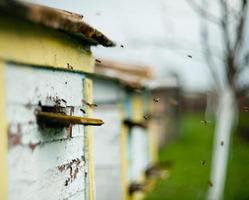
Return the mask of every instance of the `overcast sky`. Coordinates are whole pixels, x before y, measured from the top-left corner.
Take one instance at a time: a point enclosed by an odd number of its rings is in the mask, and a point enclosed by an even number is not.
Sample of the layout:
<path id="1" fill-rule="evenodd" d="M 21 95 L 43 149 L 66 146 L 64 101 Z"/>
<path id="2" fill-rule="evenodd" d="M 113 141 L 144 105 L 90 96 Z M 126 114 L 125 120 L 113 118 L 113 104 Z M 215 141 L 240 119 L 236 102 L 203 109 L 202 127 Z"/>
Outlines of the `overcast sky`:
<path id="1" fill-rule="evenodd" d="M 73 0 L 75 1 L 62 0 L 58 1 L 54 0 L 35 0 L 37 3 L 66 10 L 83 14 L 85 21 L 96 28 L 101 31 L 118 44 L 116 48 L 105 48 L 101 47 L 93 48 L 93 52 L 95 56 L 131 63 L 139 63 L 152 66 L 155 70 L 158 77 L 166 76 L 173 71 L 178 74 L 185 89 L 196 91 L 205 91 L 212 85 L 212 79 L 208 69 L 202 57 L 202 50 L 200 42 L 200 18 L 184 0 L 128 0 L 124 1 L 120 0 Z M 217 56 L 219 56 L 220 42 L 220 34 L 214 27 L 211 34 L 212 41 L 211 45 L 216 51 Z M 124 44 L 124 48 L 120 48 L 120 44 Z M 188 58 L 189 54 L 193 58 Z M 216 8 L 213 7 L 214 13 Z"/>

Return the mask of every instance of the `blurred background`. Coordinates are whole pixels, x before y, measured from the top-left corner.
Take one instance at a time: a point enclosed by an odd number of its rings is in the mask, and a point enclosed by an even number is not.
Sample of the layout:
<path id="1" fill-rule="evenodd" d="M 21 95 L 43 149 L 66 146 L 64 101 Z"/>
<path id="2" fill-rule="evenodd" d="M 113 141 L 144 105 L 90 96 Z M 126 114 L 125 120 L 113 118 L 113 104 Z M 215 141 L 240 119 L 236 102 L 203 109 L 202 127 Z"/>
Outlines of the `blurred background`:
<path id="1" fill-rule="evenodd" d="M 51 0 L 29 0 L 39 4 L 83 14 L 84 20 L 104 33 L 117 43 L 116 48 L 105 49 L 101 47 L 93 48 L 93 54 L 97 57 L 131 64 L 148 65 L 152 67 L 155 75 L 154 79 L 146 84 L 154 90 L 154 97 L 162 99 L 160 87 L 167 91 L 167 98 L 165 108 L 159 108 L 156 114 L 162 112 L 168 113 L 169 118 L 161 122 L 163 126 L 167 124 L 167 134 L 160 145 L 159 161 L 164 164 L 167 172 L 164 178 L 158 182 L 153 190 L 148 193 L 147 200 L 177 199 L 205 199 L 208 195 L 208 199 L 218 199 L 222 197 L 226 199 L 249 199 L 249 193 L 248 189 L 249 183 L 249 99 L 248 95 L 249 81 L 249 69 L 248 65 L 249 59 L 248 37 L 249 31 L 248 22 L 248 4 L 246 0 L 173 0 L 129 0 L 125 1 L 111 0 L 77 0 L 71 1 L 63 0 L 59 1 Z"/>

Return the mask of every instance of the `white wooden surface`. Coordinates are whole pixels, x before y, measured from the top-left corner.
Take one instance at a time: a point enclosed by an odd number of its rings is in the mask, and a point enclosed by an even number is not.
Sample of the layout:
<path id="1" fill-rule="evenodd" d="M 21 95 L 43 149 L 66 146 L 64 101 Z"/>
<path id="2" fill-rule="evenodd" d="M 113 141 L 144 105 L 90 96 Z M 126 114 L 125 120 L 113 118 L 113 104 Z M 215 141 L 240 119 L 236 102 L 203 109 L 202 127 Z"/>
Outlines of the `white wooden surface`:
<path id="1" fill-rule="evenodd" d="M 95 116 L 104 120 L 105 124 L 100 127 L 94 127 L 94 146 L 95 174 L 96 196 L 96 200 L 114 200 L 123 199 L 122 194 L 121 176 L 120 155 L 120 136 L 121 118 L 120 109 L 118 103 L 124 96 L 124 91 L 115 81 L 111 80 L 103 79 L 99 77 L 95 77 L 93 83 L 93 96 L 94 102 L 98 104 L 98 107 L 94 111 Z"/>
<path id="2" fill-rule="evenodd" d="M 8 156 L 8 191 L 9 199 L 13 200 L 18 199 L 32 200 L 37 199 L 41 200 L 70 199 L 86 199 L 87 191 L 87 165 L 86 154 L 84 142 L 84 127 L 76 125 L 71 128 L 42 128 L 38 126 L 34 112 L 37 107 L 40 100 L 43 105 L 55 105 L 54 98 L 67 100 L 66 106 L 74 107 L 73 115 L 83 116 L 80 110 L 82 104 L 83 88 L 83 76 L 79 74 L 60 71 L 19 66 L 12 64 L 8 64 L 6 77 L 7 87 L 7 117 L 9 125 L 8 134 L 9 139 Z"/>
<path id="3" fill-rule="evenodd" d="M 96 195 L 96 200 L 118 200 L 122 199 L 121 171 L 120 160 L 120 135 L 121 119 L 120 110 L 117 104 L 111 104 L 109 105 L 100 105 L 94 110 L 94 115 L 104 120 L 105 124 L 100 127 L 94 127 L 94 145 L 95 167 L 95 173 Z"/>
<path id="4" fill-rule="evenodd" d="M 148 135 L 145 130 L 145 129 L 138 127 L 133 127 L 130 132 L 128 138 L 128 155 L 129 161 L 128 170 L 129 180 L 130 182 L 135 181 L 137 181 L 144 173 L 149 163 L 149 150 L 148 139 Z"/>

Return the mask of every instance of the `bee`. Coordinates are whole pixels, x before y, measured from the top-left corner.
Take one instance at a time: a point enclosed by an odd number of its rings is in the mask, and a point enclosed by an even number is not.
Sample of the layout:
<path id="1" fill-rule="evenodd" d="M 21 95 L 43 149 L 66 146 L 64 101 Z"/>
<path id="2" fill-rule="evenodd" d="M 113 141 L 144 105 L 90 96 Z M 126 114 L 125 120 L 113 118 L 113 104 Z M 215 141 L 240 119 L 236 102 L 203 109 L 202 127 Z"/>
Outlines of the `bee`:
<path id="1" fill-rule="evenodd" d="M 80 110 L 84 115 L 86 113 L 85 110 L 81 109 Z"/>
<path id="2" fill-rule="evenodd" d="M 213 184 L 210 180 L 207 182 L 209 187 L 213 187 Z"/>
<path id="3" fill-rule="evenodd" d="M 87 102 L 84 100 L 82 100 L 82 103 L 87 105 L 87 106 L 91 108 L 98 107 L 98 105 L 93 103 L 92 104 Z"/>
<path id="4" fill-rule="evenodd" d="M 63 99 L 61 99 L 62 102 L 66 104 L 67 104 L 67 101 Z"/>
<path id="5" fill-rule="evenodd" d="M 201 120 L 201 124 L 202 123 L 206 125 L 209 123 L 211 123 L 211 122 L 204 119 L 205 120 Z"/>
<path id="6" fill-rule="evenodd" d="M 67 64 L 67 68 L 73 70 L 73 66 L 71 66 L 68 62 Z"/>
<path id="7" fill-rule="evenodd" d="M 159 103 L 160 98 L 153 98 L 153 101 L 157 103 L 158 101 Z"/>
<path id="8" fill-rule="evenodd" d="M 151 117 L 152 116 L 148 114 L 143 116 L 145 120 L 149 120 Z"/>
<path id="9" fill-rule="evenodd" d="M 100 63 L 102 62 L 98 59 L 96 59 L 94 60 L 98 63 Z"/>
<path id="10" fill-rule="evenodd" d="M 204 161 L 203 159 L 201 162 L 202 165 L 205 165 L 206 163 L 205 159 Z"/>
<path id="11" fill-rule="evenodd" d="M 188 55 L 189 58 L 192 58 L 192 55 Z"/>
<path id="12" fill-rule="evenodd" d="M 121 48 L 124 48 L 124 45 L 120 45 Z"/>
<path id="13" fill-rule="evenodd" d="M 224 141 L 221 141 L 220 144 L 222 147 L 224 145 Z"/>

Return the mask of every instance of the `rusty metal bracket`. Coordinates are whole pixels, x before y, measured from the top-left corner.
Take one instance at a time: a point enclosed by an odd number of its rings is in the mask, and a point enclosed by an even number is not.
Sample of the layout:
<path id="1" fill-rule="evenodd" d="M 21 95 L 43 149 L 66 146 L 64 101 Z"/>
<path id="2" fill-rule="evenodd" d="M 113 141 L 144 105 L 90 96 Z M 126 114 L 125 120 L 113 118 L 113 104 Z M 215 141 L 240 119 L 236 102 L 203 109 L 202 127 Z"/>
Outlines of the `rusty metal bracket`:
<path id="1" fill-rule="evenodd" d="M 74 124 L 88 125 L 95 126 L 100 126 L 105 123 L 100 119 L 90 118 L 76 116 L 72 116 L 68 115 L 60 114 L 49 112 L 37 112 L 37 118 L 39 121 L 51 123 L 55 123 L 67 125 Z"/>

